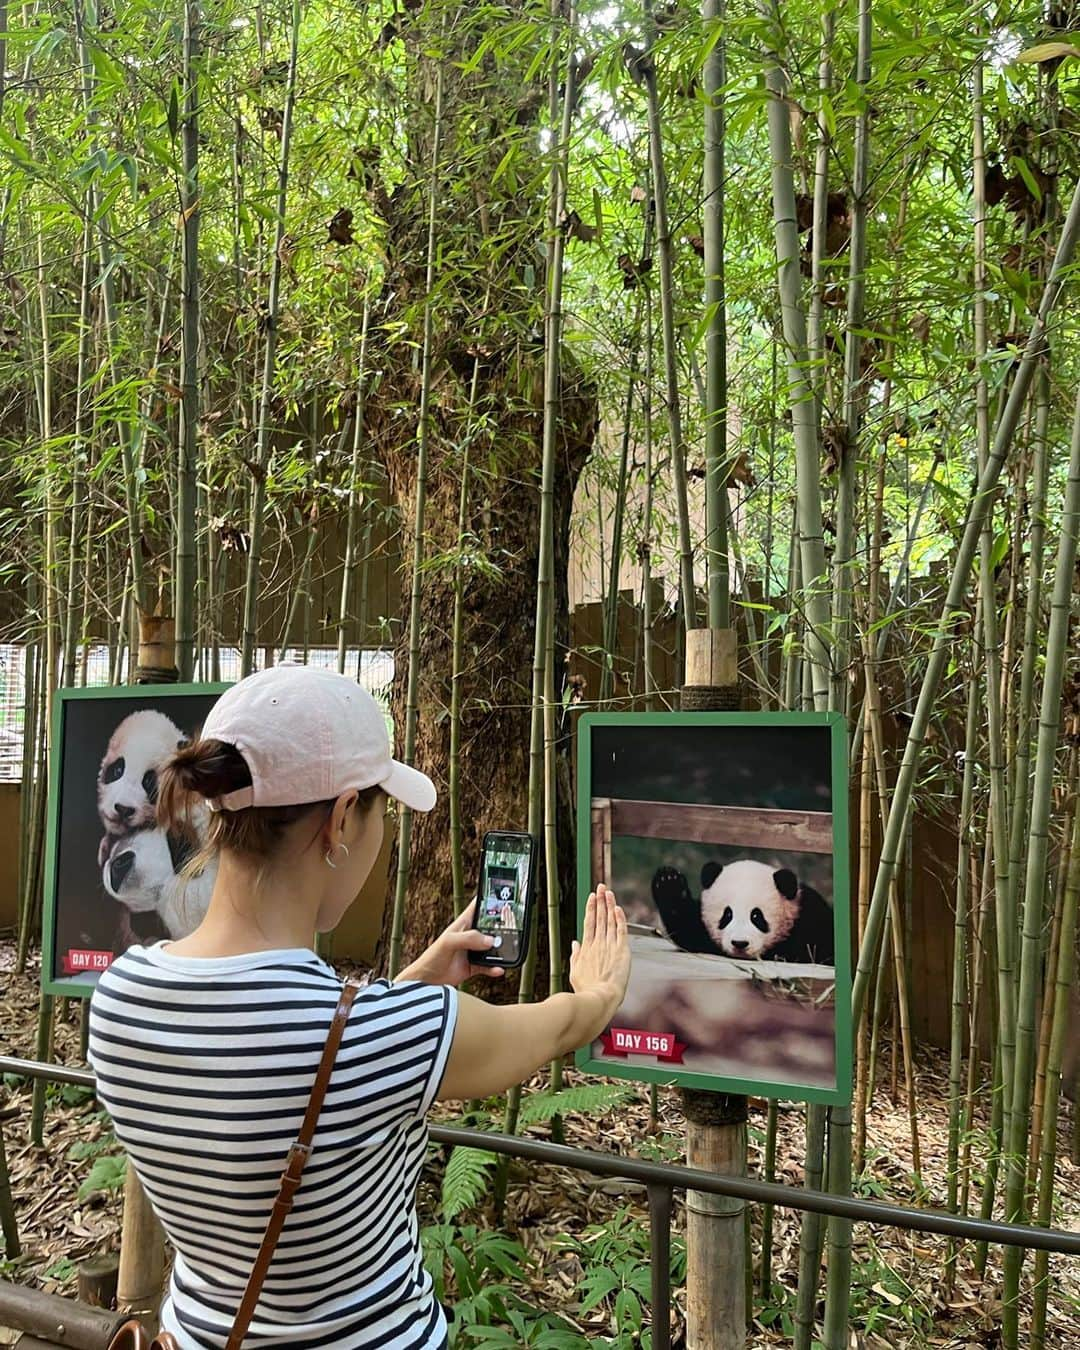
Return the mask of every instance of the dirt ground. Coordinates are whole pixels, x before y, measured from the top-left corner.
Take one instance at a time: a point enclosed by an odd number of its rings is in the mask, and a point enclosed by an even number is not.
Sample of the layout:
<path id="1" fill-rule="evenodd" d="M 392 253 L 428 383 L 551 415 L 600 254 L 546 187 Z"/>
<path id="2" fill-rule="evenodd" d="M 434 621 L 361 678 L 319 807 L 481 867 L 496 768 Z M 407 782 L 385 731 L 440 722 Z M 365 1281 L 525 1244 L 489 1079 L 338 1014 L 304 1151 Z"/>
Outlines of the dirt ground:
<path id="1" fill-rule="evenodd" d="M 120 1218 L 119 1192 L 79 1199 L 78 1193 L 95 1163 L 95 1150 L 108 1155 L 109 1123 L 86 1092 L 50 1087 L 44 1149 L 34 1149 L 28 1139 L 30 1095 L 26 1085 L 7 1083 L 6 1105 L 15 1110 L 4 1131 L 24 1253 L 18 1262 L 2 1262 L 4 1276 L 54 1292 L 73 1293 L 79 1263 L 117 1247 Z M 852 1345 L 878 1350 L 888 1347 L 992 1347 L 1000 1343 L 999 1254 L 993 1254 L 986 1281 L 976 1279 L 970 1249 L 961 1253 L 955 1290 L 948 1298 L 943 1289 L 944 1240 L 859 1224 L 854 1231 L 853 1306 L 856 1316 Z M 562 1169 L 525 1165 L 513 1167 L 505 1226 L 537 1259 L 523 1294 L 534 1306 L 559 1310 L 587 1343 L 613 1343 L 610 1311 L 574 1312 L 582 1269 L 579 1258 L 568 1259 L 555 1240 L 587 1236 L 587 1228 L 623 1213 L 647 1223 L 643 1188 Z M 879 1087 L 868 1131 L 868 1164 L 856 1187 L 860 1193 L 903 1203 L 944 1207 L 947 1124 L 945 1066 L 940 1056 L 924 1055 L 917 1066 L 920 1139 L 924 1168 L 920 1186 L 913 1176 L 907 1111 Z M 564 1121 L 567 1142 L 581 1147 L 678 1161 L 682 1126 L 676 1093 L 661 1092 L 661 1133 L 649 1133 L 647 1089 L 641 1087 L 630 1102 L 605 1116 L 569 1117 Z M 749 1343 L 752 1350 L 789 1343 L 782 1323 L 797 1276 L 799 1233 L 798 1216 L 782 1210 L 775 1215 L 773 1241 L 774 1290 L 768 1300 L 755 1299 L 756 1320 Z M 9 945 L 0 944 L 0 1042 L 10 1054 L 32 1056 L 36 1015 L 36 971 L 16 979 Z M 1080 1345 L 1080 1261 L 1054 1257 L 1048 1350 L 1076 1350 Z M 802 1184 L 802 1111 L 781 1105 L 776 1178 L 792 1186 Z M 1056 1221 L 1060 1227 L 1080 1233 L 1080 1170 L 1063 1157 L 1058 1168 Z M 79 1064 L 79 1008 L 72 1006 L 57 1019 L 56 1059 Z M 431 1221 L 441 1165 L 436 1157 L 421 1186 L 421 1220 Z M 760 1172 L 766 1114 L 755 1104 L 751 1117 L 751 1168 Z M 681 1345 L 683 1290 L 675 1289 L 675 1345 Z M 493 1217 L 483 1210 L 463 1217 L 482 1226 Z M 756 1262 L 762 1216 L 752 1213 Z M 681 1200 L 676 1201 L 675 1225 L 682 1226 Z M 1066 1110 L 1062 1130 L 1071 1131 L 1071 1117 Z"/>

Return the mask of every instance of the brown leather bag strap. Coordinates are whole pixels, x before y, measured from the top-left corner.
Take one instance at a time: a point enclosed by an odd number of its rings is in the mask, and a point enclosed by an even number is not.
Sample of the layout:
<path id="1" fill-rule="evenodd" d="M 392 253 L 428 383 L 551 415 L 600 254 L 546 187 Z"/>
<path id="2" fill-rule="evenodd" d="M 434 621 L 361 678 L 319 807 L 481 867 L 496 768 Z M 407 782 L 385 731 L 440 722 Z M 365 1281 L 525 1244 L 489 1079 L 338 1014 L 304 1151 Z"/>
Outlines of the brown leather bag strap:
<path id="1" fill-rule="evenodd" d="M 301 1180 L 301 1176 L 309 1156 L 317 1124 L 329 1084 L 337 1053 L 359 986 L 346 984 L 334 1014 L 305 1115 L 296 1140 L 290 1148 L 277 1197 L 230 1334 L 226 1344 L 226 1350 L 239 1350 L 255 1312 L 260 1294 L 279 1238 Z"/>

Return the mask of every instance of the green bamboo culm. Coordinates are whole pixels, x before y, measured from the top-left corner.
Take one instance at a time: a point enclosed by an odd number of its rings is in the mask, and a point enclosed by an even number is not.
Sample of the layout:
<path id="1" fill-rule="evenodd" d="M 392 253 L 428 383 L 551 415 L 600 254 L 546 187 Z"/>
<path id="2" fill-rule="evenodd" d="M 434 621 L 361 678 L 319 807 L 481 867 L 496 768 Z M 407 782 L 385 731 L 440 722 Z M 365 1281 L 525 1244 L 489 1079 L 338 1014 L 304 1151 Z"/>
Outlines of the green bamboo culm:
<path id="1" fill-rule="evenodd" d="M 1009 452 L 1044 347 L 1047 323 L 1062 292 L 1080 233 L 1080 188 L 1078 184 L 1063 224 L 1054 260 L 997 428 L 986 466 L 972 492 L 944 606 L 937 624 L 893 794 L 853 989 L 853 1024 L 859 1024 L 888 907 L 889 892 L 906 832 L 921 751 L 951 651 L 956 617 L 963 613 L 968 581 L 990 502 Z"/>
<path id="2" fill-rule="evenodd" d="M 182 230 L 181 283 L 181 389 L 177 478 L 176 562 L 174 600 L 177 666 L 181 683 L 194 679 L 197 616 L 201 598 L 196 576 L 198 482 L 199 478 L 199 391 L 198 368 L 200 319 L 199 260 L 200 210 L 199 193 L 199 95 L 202 20 L 199 0 L 186 0 L 184 5 L 183 90 L 181 121 L 182 170 L 180 195 Z"/>
<path id="3" fill-rule="evenodd" d="M 800 1225 L 799 1270 L 793 1333 L 793 1350 L 810 1350 L 814 1340 L 815 1318 L 820 1273 L 823 1224 L 822 1215 L 805 1211 Z M 823 1179 L 827 1108 L 814 1104 L 807 1104 L 806 1112 L 804 1179 L 807 1189 L 820 1189 Z"/>
<path id="4" fill-rule="evenodd" d="M 127 523 L 128 562 L 133 603 L 127 605 L 132 632 L 137 631 L 138 612 L 146 612 L 147 592 L 143 554 L 144 495 L 140 487 L 137 463 L 129 415 L 119 414 L 115 420 L 115 434 L 120 453 L 125 492 L 125 512 Z M 92 177 L 87 191 L 93 202 L 93 216 L 96 223 L 101 302 L 110 374 L 114 387 L 119 383 L 115 341 L 121 329 L 117 306 L 113 244 L 114 235 L 107 203 L 102 201 Z M 95 69 L 89 35 L 97 32 L 98 16 L 95 0 L 76 0 L 73 13 L 80 70 L 82 102 L 91 141 L 97 140 L 98 115 L 95 99 Z M 125 584 L 123 600 L 128 601 L 128 588 Z"/>
<path id="5" fill-rule="evenodd" d="M 1002 681 L 994 558 L 993 495 L 988 503 L 980 539 L 980 572 L 979 611 L 986 665 L 986 694 L 990 796 L 990 821 L 995 879 L 995 908 L 997 949 L 998 1025 L 1005 1090 L 1004 1107 L 1007 1128 L 1013 1070 L 1016 1016 L 1015 949 L 1016 922 L 1015 891 L 1009 869 L 1009 811 L 1006 766 L 1007 749 L 1001 697 Z M 986 466 L 990 442 L 989 389 L 986 370 L 988 340 L 986 246 L 986 159 L 983 111 L 983 65 L 979 60 L 974 67 L 972 100 L 973 120 L 974 332 L 976 437 L 977 469 L 981 473 Z"/>
<path id="6" fill-rule="evenodd" d="M 367 353 L 371 307 L 371 294 L 365 293 L 356 379 L 355 404 L 352 420 L 352 442 L 349 472 L 346 534 L 338 612 L 337 667 L 340 674 L 346 671 L 347 632 L 357 561 L 357 532 L 360 503 L 363 497 L 365 515 L 370 515 L 373 507 L 366 485 L 361 486 L 361 473 L 363 458 L 367 385 Z M 356 639 L 359 649 L 363 650 L 366 634 L 358 630 Z"/>
<path id="7" fill-rule="evenodd" d="M 414 530 L 409 619 L 409 652 L 406 697 L 406 712 L 402 759 L 411 766 L 415 757 L 418 709 L 422 582 L 428 465 L 430 449 L 430 412 L 433 346 L 434 294 L 436 278 L 438 190 L 443 129 L 444 63 L 440 61 L 437 66 L 433 137 L 430 171 L 427 250 L 421 368 L 421 387 L 417 434 L 417 463 L 413 526 Z M 388 970 L 390 979 L 394 979 L 400 969 L 403 943 L 405 903 L 409 875 L 412 811 L 402 806 L 399 816 L 397 871 L 392 915 Z"/>
<path id="8" fill-rule="evenodd" d="M 93 414 L 88 390 L 90 347 L 92 332 L 93 224 L 89 193 L 84 199 L 85 218 L 82 240 L 82 257 L 74 430 L 66 602 L 64 608 L 63 667 L 62 683 L 67 687 L 75 684 L 79 640 L 84 626 L 91 569 L 81 563 L 86 482 L 92 439 Z M 86 541 L 93 536 L 92 521 L 86 520 Z M 83 585 L 81 609 L 77 596 L 81 581 Z"/>
<path id="9" fill-rule="evenodd" d="M 788 81 L 782 50 L 784 31 L 777 0 L 760 0 L 759 11 L 770 40 L 764 56 L 777 272 L 796 464 L 797 519 L 808 675 L 813 689 L 813 706 L 820 711 L 827 710 L 830 691 L 830 664 L 827 646 L 830 621 L 821 498 L 820 457 L 815 398 L 810 379 L 806 318 L 800 272 L 801 246 L 797 227 Z"/>
<path id="10" fill-rule="evenodd" d="M 702 16 L 707 52 L 703 65 L 704 133 L 704 187 L 703 224 L 706 320 L 705 438 L 706 558 L 708 627 L 723 630 L 730 626 L 730 585 L 728 555 L 727 479 L 729 474 L 727 435 L 727 332 L 725 250 L 725 102 L 726 76 L 725 0 L 703 0 Z"/>
<path id="11" fill-rule="evenodd" d="M 865 399 L 865 379 L 862 366 L 869 199 L 870 119 L 868 87 L 872 71 L 872 0 L 859 0 L 856 81 L 859 91 L 859 111 L 855 120 L 849 265 L 847 291 L 847 310 L 844 335 L 843 430 L 836 498 L 836 538 L 833 561 L 833 642 L 836 648 L 832 668 L 833 681 L 831 698 L 834 710 L 845 712 L 850 689 L 847 673 L 853 644 L 851 638 L 857 472 Z"/>
<path id="12" fill-rule="evenodd" d="M 470 450 L 473 437 L 479 434 L 482 424 L 475 421 L 481 366 L 480 355 L 474 359 L 466 419 L 466 430 L 460 449 L 461 459 L 457 532 L 457 553 L 453 573 L 453 607 L 450 680 L 451 690 L 448 762 L 448 801 L 452 890 L 455 915 L 461 914 L 467 905 L 465 875 L 463 831 L 461 805 L 461 743 L 462 687 L 464 672 L 464 609 L 466 585 L 465 553 L 468 544 L 468 512 L 471 482 L 470 467 Z M 483 309 L 486 313 L 490 296 L 490 288 L 485 297 Z"/>
<path id="13" fill-rule="evenodd" d="M 1077 916 L 1080 899 L 1080 809 L 1074 816 L 1069 868 L 1064 893 L 1054 995 L 1053 1023 L 1048 1064 L 1041 1142 L 1041 1164 L 1035 1221 L 1043 1227 L 1052 1224 L 1062 1064 L 1065 1042 L 1070 1030 L 1070 1004 L 1076 969 Z M 1046 1350 L 1047 1304 L 1049 1288 L 1049 1257 L 1047 1253 L 1036 1253 L 1034 1268 L 1034 1299 L 1029 1343 L 1032 1350 Z M 1080 1114 L 1074 1106 L 1074 1118 Z"/>
<path id="14" fill-rule="evenodd" d="M 1080 395 L 1078 391 L 1055 568 L 1045 658 L 1030 817 L 1024 897 L 1014 1081 L 1005 1137 L 1005 1218 L 1020 1222 L 1026 1209 L 1027 1144 L 1034 1063 L 1050 823 L 1053 806 L 1054 781 L 1061 727 L 1061 699 L 1070 634 L 1069 630 L 1080 521 Z M 1023 1250 L 1009 1247 L 1005 1253 L 1003 1336 L 1006 1350 L 1015 1350 L 1019 1343 L 1019 1300 Z"/>
<path id="15" fill-rule="evenodd" d="M 549 117 L 553 123 L 558 113 L 559 53 L 565 53 L 561 116 L 550 159 L 548 197 L 548 241 L 545 301 L 544 415 L 543 420 L 537 590 L 532 680 L 528 806 L 528 832 L 544 846 L 547 927 L 552 986 L 556 991 L 562 978 L 557 857 L 554 834 L 554 752 L 546 706 L 553 679 L 554 553 L 554 485 L 561 411 L 561 355 L 565 233 L 560 224 L 565 210 L 570 139 L 577 80 L 576 44 L 578 5 L 572 0 L 564 19 L 560 0 L 553 0 L 551 11 L 553 61 L 549 77 Z M 534 998 L 538 919 L 534 918 L 534 928 L 521 978 L 518 999 L 526 1003 Z M 506 1131 L 516 1133 L 521 1086 L 508 1093 L 505 1117 Z M 507 1173 L 504 1165 L 498 1171 L 497 1198 L 501 1206 Z"/>
<path id="16" fill-rule="evenodd" d="M 255 665 L 261 556 L 265 514 L 266 486 L 272 452 L 272 419 L 275 384 L 282 269 L 290 171 L 290 154 L 297 89 L 299 38 L 302 14 L 301 0 L 291 0 L 290 52 L 281 125 L 273 244 L 270 260 L 270 274 L 265 321 L 264 359 L 258 407 L 246 574 L 243 601 L 243 625 L 241 655 L 241 673 L 244 677 L 253 672 Z"/>
<path id="17" fill-rule="evenodd" d="M 656 241 L 659 270 L 665 399 L 671 459 L 671 475 L 675 493 L 678 534 L 681 616 L 685 630 L 698 625 L 686 466 L 686 447 L 683 428 L 678 366 L 675 305 L 674 254 L 669 216 L 661 114 L 654 53 L 656 26 L 652 14 L 652 0 L 645 0 L 645 51 L 639 56 L 631 57 L 632 73 L 646 90 L 650 159 L 655 209 Z M 680 652 L 685 644 L 679 641 Z"/>
<path id="18" fill-rule="evenodd" d="M 974 833 L 973 809 L 975 760 L 980 714 L 981 679 L 973 670 L 969 684 L 958 832 L 950 1034 L 948 1163 L 947 1168 L 948 1208 L 951 1213 L 958 1213 L 962 1115 L 964 1098 L 963 1057 L 969 995 L 967 973 L 971 850 Z M 952 1241 L 948 1244 L 945 1271 L 946 1288 L 951 1289 L 955 1279 L 958 1245 Z"/>

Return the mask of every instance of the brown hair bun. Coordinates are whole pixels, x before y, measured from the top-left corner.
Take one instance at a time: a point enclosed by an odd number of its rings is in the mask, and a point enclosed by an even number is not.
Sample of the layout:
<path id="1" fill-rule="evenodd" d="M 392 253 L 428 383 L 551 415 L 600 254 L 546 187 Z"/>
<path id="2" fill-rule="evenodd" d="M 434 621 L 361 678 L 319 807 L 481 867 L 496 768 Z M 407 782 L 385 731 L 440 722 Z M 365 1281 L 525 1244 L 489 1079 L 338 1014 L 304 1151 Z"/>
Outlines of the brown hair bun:
<path id="1" fill-rule="evenodd" d="M 242 756 L 234 746 L 214 739 L 201 739 L 180 748 L 159 774 L 158 823 L 166 829 L 182 827 L 187 823 L 191 796 L 213 799 L 251 785 L 251 772 Z"/>

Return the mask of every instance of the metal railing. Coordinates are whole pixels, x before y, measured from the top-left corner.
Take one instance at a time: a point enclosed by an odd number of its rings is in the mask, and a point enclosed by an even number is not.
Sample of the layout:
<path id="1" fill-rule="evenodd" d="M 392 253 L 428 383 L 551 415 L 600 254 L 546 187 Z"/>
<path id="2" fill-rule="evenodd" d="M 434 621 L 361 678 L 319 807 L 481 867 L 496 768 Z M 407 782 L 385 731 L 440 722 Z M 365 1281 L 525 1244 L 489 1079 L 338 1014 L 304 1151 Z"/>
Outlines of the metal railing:
<path id="1" fill-rule="evenodd" d="M 940 1235 L 966 1241 L 1017 1247 L 1080 1258 L 1080 1233 L 955 1215 L 941 1211 L 852 1196 L 842 1196 L 752 1178 L 716 1174 L 675 1164 L 658 1163 L 481 1130 L 431 1124 L 429 1138 L 440 1144 L 477 1148 L 515 1158 L 587 1172 L 592 1175 L 631 1181 L 645 1185 L 650 1214 L 653 1350 L 670 1350 L 670 1226 L 674 1190 L 692 1191 L 907 1230 Z M 89 1070 L 0 1056 L 0 1073 L 95 1088 L 95 1075 Z"/>

